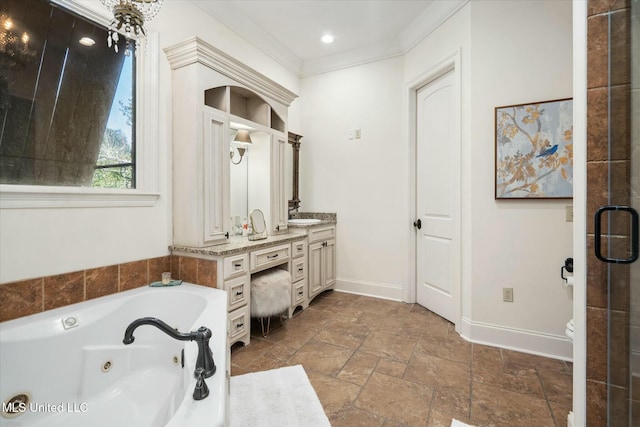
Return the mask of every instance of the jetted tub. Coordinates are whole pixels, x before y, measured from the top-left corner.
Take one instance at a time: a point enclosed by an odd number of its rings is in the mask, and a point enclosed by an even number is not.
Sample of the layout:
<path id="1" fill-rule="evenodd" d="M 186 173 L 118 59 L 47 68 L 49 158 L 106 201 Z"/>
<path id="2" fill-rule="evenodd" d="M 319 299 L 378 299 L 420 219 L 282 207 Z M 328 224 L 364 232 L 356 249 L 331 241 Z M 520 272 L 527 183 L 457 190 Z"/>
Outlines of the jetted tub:
<path id="1" fill-rule="evenodd" d="M 229 358 L 226 334 L 227 322 L 227 300 L 225 291 L 185 283 L 174 287 L 144 287 L 5 322 L 0 323 L 0 398 L 3 403 L 0 425 L 9 427 L 28 426 L 72 426 L 190 427 L 227 425 Z M 196 341 L 178 341 L 151 325 L 142 325 L 134 331 L 135 343 L 123 345 L 124 331 L 132 321 L 142 317 L 156 317 L 181 332 L 195 331 L 202 325 L 212 330 L 210 346 L 217 369 L 214 375 L 205 380 L 210 392 L 206 399 L 195 401 L 193 395 L 196 381 L 194 373 L 198 347 Z"/>

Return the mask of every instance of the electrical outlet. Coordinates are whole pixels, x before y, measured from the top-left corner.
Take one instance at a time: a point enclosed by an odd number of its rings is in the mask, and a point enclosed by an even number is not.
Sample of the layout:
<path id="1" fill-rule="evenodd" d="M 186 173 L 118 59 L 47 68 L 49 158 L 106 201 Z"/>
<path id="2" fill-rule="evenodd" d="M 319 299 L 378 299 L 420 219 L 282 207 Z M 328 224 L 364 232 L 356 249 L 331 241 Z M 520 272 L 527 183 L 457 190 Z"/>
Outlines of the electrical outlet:
<path id="1" fill-rule="evenodd" d="M 503 301 L 506 302 L 513 302 L 513 288 L 503 288 Z"/>

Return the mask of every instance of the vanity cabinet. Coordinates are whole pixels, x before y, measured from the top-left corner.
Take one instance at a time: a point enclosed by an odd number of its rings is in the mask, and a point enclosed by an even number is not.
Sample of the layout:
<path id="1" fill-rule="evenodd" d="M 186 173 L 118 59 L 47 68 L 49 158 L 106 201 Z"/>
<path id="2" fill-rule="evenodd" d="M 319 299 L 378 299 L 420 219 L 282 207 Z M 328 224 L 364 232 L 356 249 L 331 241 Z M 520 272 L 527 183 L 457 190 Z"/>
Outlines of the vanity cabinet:
<path id="1" fill-rule="evenodd" d="M 268 183 L 257 192 L 264 197 L 253 207 L 264 211 L 270 234 L 285 233 L 287 228 L 287 203 L 284 187 L 284 161 L 287 138 L 286 123 L 289 105 L 297 97 L 294 93 L 198 38 L 194 37 L 164 50 L 172 70 L 172 114 L 173 244 L 182 246 L 203 247 L 228 243 L 231 234 L 230 189 L 230 155 L 232 134 L 241 129 L 246 129 L 269 141 L 270 154 L 265 161 L 266 177 L 255 181 Z"/>
<path id="2" fill-rule="evenodd" d="M 249 346 L 251 335 L 251 278 L 252 274 L 271 269 L 280 269 L 288 271 L 292 277 L 291 301 L 284 315 L 290 318 L 297 307 L 307 308 L 308 304 L 307 291 L 307 241 L 304 236 L 297 234 L 284 234 L 257 241 L 249 241 L 245 238 L 237 237 L 231 239 L 230 243 L 200 248 L 172 246 L 172 255 L 201 258 L 216 261 L 217 267 L 217 288 L 226 290 L 227 296 L 228 317 L 227 334 L 229 347 L 239 341 Z"/>
<path id="3" fill-rule="evenodd" d="M 288 202 L 285 190 L 285 151 L 287 148 L 287 141 L 284 134 L 275 135 L 272 141 L 271 156 L 272 154 L 271 163 L 272 168 L 271 179 L 272 184 L 271 189 L 271 214 L 272 234 L 283 233 L 287 231 L 288 215 Z"/>
<path id="4" fill-rule="evenodd" d="M 335 285 L 336 273 L 335 230 L 335 226 L 328 226 L 330 227 L 314 228 L 310 229 L 308 233 L 308 298 L 311 299 L 324 290 L 333 288 Z"/>
<path id="5" fill-rule="evenodd" d="M 222 276 L 222 288 L 227 292 L 228 304 L 228 334 L 229 346 L 239 341 L 243 341 L 245 345 L 249 344 L 250 334 L 250 264 L 248 252 L 225 257 L 222 259 L 222 271 L 218 273 Z"/>
<path id="6" fill-rule="evenodd" d="M 308 300 L 307 277 L 308 265 L 307 248 L 308 246 L 306 240 L 302 240 L 297 242 L 292 243 L 292 257 L 290 273 L 292 277 L 291 307 L 289 311 L 289 318 L 291 318 L 296 308 L 300 307 L 303 309 L 308 307 L 309 299 Z"/>

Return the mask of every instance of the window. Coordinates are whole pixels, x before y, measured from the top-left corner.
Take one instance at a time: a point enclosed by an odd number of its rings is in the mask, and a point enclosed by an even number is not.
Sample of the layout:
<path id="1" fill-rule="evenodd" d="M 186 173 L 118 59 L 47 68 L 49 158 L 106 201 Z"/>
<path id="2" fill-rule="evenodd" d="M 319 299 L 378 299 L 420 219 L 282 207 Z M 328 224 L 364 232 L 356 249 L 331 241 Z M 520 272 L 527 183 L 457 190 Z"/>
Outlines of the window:
<path id="1" fill-rule="evenodd" d="M 2 0 L 0 7 L 0 184 L 116 188 L 136 188 L 136 99 L 135 95 L 136 67 L 135 57 L 115 53 L 106 47 L 107 28 L 92 22 L 47 0 Z"/>

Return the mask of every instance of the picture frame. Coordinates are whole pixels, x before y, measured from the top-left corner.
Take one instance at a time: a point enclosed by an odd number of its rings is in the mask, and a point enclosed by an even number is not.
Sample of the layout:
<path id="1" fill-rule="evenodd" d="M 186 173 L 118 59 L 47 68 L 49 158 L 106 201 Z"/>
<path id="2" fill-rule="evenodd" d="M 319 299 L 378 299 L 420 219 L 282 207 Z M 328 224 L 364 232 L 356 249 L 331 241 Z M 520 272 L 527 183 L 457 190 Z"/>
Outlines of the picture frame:
<path id="1" fill-rule="evenodd" d="M 495 108 L 495 199 L 571 199 L 573 195 L 573 118 L 572 97 L 555 100 L 505 106 Z"/>

